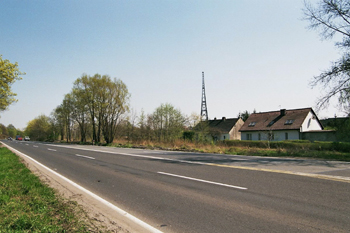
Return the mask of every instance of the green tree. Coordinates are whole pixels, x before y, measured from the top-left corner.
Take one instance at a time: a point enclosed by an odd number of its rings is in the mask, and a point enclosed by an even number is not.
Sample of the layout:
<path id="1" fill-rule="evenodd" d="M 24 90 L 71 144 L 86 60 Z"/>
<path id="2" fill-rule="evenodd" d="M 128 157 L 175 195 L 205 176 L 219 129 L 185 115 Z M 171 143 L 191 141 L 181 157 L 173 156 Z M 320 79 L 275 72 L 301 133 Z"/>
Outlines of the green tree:
<path id="1" fill-rule="evenodd" d="M 73 90 L 76 94 L 75 95 L 78 104 L 81 108 L 80 115 L 86 110 L 89 113 L 92 126 L 92 137 L 94 141 L 99 142 L 101 141 L 101 135 L 103 135 L 104 140 L 108 143 L 113 142 L 117 128 L 122 118 L 123 114 L 129 111 L 129 101 L 130 95 L 126 86 L 121 80 L 113 79 L 113 80 L 107 75 L 102 75 L 96 74 L 91 77 L 85 74 L 82 77 L 77 79 L 74 84 Z"/>
<path id="2" fill-rule="evenodd" d="M 15 138 L 17 134 L 17 129 L 11 124 L 10 123 L 7 127 L 7 130 L 10 137 Z"/>
<path id="3" fill-rule="evenodd" d="M 22 137 L 24 136 L 24 132 L 22 130 L 18 129 L 16 129 L 16 135 L 18 135 Z"/>
<path id="4" fill-rule="evenodd" d="M 87 102 L 85 98 L 85 94 L 82 90 L 73 88 L 72 92 L 68 95 L 65 96 L 68 96 L 66 97 L 71 99 L 72 109 L 72 119 L 76 121 L 77 122 L 79 126 L 80 136 L 80 141 L 82 142 L 86 142 L 86 135 L 88 127 L 87 122 L 88 124 L 87 114 L 88 116 L 88 111 Z"/>
<path id="5" fill-rule="evenodd" d="M 200 133 L 196 130 L 196 126 L 201 122 L 201 116 L 198 114 L 193 112 L 190 116 L 187 116 L 185 117 L 186 121 L 185 127 L 186 129 L 183 133 L 183 139 L 192 141 L 199 138 L 198 133 Z"/>
<path id="6" fill-rule="evenodd" d="M 52 140 L 52 126 L 50 120 L 50 118 L 44 115 L 40 115 L 34 119 L 29 122 L 25 130 L 25 134 L 29 136 L 32 140 L 41 141 L 47 141 Z"/>
<path id="7" fill-rule="evenodd" d="M 61 106 L 61 113 L 64 120 L 64 124 L 66 128 L 65 133 L 66 131 L 66 138 L 67 142 L 72 140 L 71 127 L 72 129 L 72 114 L 74 106 L 73 105 L 73 101 L 71 95 L 67 94 L 68 95 L 65 95 L 63 102 Z"/>
<path id="8" fill-rule="evenodd" d="M 338 125 L 336 129 L 337 129 L 336 134 L 337 140 L 341 141 L 350 142 L 350 133 L 349 135 L 350 129 L 350 118 L 347 118 L 346 120 L 339 125 Z"/>
<path id="9" fill-rule="evenodd" d="M 156 136 L 159 141 L 174 141 L 174 140 L 182 137 L 182 133 L 184 129 L 186 121 L 185 117 L 182 114 L 180 110 L 176 109 L 172 105 L 167 103 L 168 104 L 161 104 L 155 111 L 152 115 L 152 120 L 153 124 L 152 125 L 155 132 Z"/>
<path id="10" fill-rule="evenodd" d="M 66 122 L 64 114 L 63 106 L 61 104 L 54 109 L 52 114 L 50 115 L 52 116 L 51 118 L 53 122 L 53 124 L 57 130 L 61 138 L 59 139 L 62 141 L 63 141 L 66 134 L 65 135 L 66 125 L 65 127 Z"/>
<path id="11" fill-rule="evenodd" d="M 8 132 L 7 127 L 4 125 L 0 123 L 0 135 L 4 135 L 2 136 L 7 137 L 9 135 Z"/>
<path id="12" fill-rule="evenodd" d="M 204 142 L 208 141 L 209 136 L 211 135 L 210 133 L 209 122 L 207 121 L 201 121 L 194 127 L 195 137 L 196 141 L 200 142 Z"/>
<path id="13" fill-rule="evenodd" d="M 251 113 L 247 110 L 243 111 L 242 113 L 240 112 L 239 112 L 238 116 L 240 119 L 241 117 L 243 121 L 246 121 L 250 115 Z M 255 110 L 254 108 L 253 113 L 256 113 L 256 109 Z"/>
<path id="14" fill-rule="evenodd" d="M 49 117 L 50 122 L 51 126 L 52 134 L 51 138 L 53 142 L 54 141 L 58 140 L 60 136 L 61 130 L 58 123 L 56 118 L 55 111 L 52 111 Z"/>
<path id="15" fill-rule="evenodd" d="M 130 95 L 128 91 L 127 86 L 120 80 L 114 79 L 113 81 L 107 76 L 105 76 L 106 82 L 104 87 L 101 91 L 101 105 L 100 114 L 102 117 L 102 130 L 105 141 L 109 143 L 113 142 L 117 128 L 122 119 L 122 117 L 125 113 L 129 111 L 129 101 Z M 103 101 L 105 101 L 103 105 Z"/>
<path id="16" fill-rule="evenodd" d="M 100 141 L 100 130 L 97 130 L 97 125 L 96 121 L 98 114 L 98 103 L 97 99 L 98 95 L 98 87 L 97 83 L 99 78 L 99 75 L 95 75 L 94 77 L 91 77 L 85 74 L 84 74 L 74 82 L 73 91 L 79 93 L 80 98 L 83 98 L 86 102 L 86 106 L 88 110 L 88 112 L 90 116 L 90 120 L 92 127 L 92 137 L 93 141 L 98 142 Z"/>
<path id="17" fill-rule="evenodd" d="M 326 39 L 333 39 L 337 34 L 337 37 L 342 39 L 334 44 L 343 51 L 343 53 L 340 59 L 334 62 L 330 68 L 314 78 L 310 84 L 314 87 L 321 84 L 326 92 L 326 94 L 319 99 L 318 104 L 319 107 L 326 107 L 332 97 L 338 97 L 338 102 L 340 107 L 346 107 L 350 105 L 350 5 L 348 0 L 320 0 L 316 6 L 313 5 L 308 2 L 305 2 L 304 15 L 305 13 L 305 19 L 311 22 L 309 28 L 319 30 L 321 38 Z"/>
<path id="18" fill-rule="evenodd" d="M 13 64 L 9 60 L 5 59 L 2 58 L 2 55 L 0 55 L 0 112 L 5 110 L 9 107 L 8 106 L 17 101 L 15 98 L 16 94 L 12 92 L 11 88 L 13 83 L 16 81 L 21 79 L 20 75 L 26 74 L 19 71 L 17 62 Z"/>

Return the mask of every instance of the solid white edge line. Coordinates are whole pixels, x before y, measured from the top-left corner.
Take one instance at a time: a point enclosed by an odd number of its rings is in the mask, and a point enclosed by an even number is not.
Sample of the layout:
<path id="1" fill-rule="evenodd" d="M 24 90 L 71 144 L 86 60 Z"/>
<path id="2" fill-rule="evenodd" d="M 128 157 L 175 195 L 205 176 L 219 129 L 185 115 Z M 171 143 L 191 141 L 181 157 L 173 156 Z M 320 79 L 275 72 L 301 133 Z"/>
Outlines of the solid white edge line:
<path id="1" fill-rule="evenodd" d="M 93 159 L 93 160 L 96 158 L 92 157 L 86 156 L 78 154 L 75 154 L 76 156 L 85 158 L 89 159 Z"/>
<path id="2" fill-rule="evenodd" d="M 247 188 L 243 187 L 230 185 L 222 183 L 215 182 L 211 181 L 205 180 L 189 177 L 188 177 L 174 174 L 162 172 L 157 172 L 158 174 L 162 174 L 164 175 L 176 177 L 186 179 L 200 182 L 212 184 L 222 186 L 238 189 L 245 190 L 247 190 Z"/>
<path id="3" fill-rule="evenodd" d="M 37 164 L 48 170 L 50 172 L 54 174 L 72 185 L 77 188 L 86 193 L 97 200 L 114 210 L 118 213 L 124 216 L 135 223 L 139 225 L 145 229 L 155 233 L 163 233 L 163 232 L 153 227 L 139 219 L 123 210 L 104 199 L 88 190 L 79 185 L 60 174 L 54 171 L 27 155 L 11 147 L 4 143 L 2 143 L 12 151 L 21 155 L 31 160 Z"/>

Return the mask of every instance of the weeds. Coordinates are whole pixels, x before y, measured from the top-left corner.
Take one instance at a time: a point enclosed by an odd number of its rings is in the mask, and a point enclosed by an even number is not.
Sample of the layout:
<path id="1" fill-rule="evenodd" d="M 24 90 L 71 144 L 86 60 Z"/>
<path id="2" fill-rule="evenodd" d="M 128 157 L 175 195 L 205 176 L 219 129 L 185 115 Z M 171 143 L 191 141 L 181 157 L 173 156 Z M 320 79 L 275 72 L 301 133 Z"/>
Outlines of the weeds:
<path id="1" fill-rule="evenodd" d="M 240 155 L 258 156 L 281 157 L 301 157 L 326 159 L 346 161 L 350 161 L 350 143 L 332 142 L 312 142 L 305 140 L 294 140 L 288 141 L 270 142 L 270 149 L 265 141 L 251 141 L 229 140 L 214 142 L 197 142 L 186 140 L 178 140 L 167 143 L 163 142 L 146 141 L 129 143 L 129 141 L 122 141 L 118 140 L 113 144 L 122 147 L 132 147 L 152 149 L 177 150 L 194 152 L 209 153 L 231 154 Z"/>

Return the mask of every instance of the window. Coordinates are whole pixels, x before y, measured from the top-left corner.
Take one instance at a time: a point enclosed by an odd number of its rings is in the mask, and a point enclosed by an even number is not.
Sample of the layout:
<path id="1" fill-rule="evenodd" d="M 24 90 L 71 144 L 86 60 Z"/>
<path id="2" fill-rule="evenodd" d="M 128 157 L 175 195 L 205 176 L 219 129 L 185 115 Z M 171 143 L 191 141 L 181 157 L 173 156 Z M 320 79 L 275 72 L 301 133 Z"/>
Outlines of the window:
<path id="1" fill-rule="evenodd" d="M 254 127 L 256 124 L 256 122 L 250 122 L 248 126 L 249 127 Z"/>
<path id="2" fill-rule="evenodd" d="M 258 140 L 261 140 L 261 134 L 259 132 L 258 136 Z"/>
<path id="3" fill-rule="evenodd" d="M 289 119 L 285 121 L 284 125 L 289 125 L 293 124 L 294 120 L 295 119 Z"/>
<path id="4" fill-rule="evenodd" d="M 311 124 L 311 119 L 308 120 L 307 128 L 309 128 Z"/>
<path id="5" fill-rule="evenodd" d="M 252 134 L 248 134 L 250 133 L 246 134 L 246 140 L 252 140 Z"/>
<path id="6" fill-rule="evenodd" d="M 285 140 L 288 140 L 288 133 L 285 133 Z"/>

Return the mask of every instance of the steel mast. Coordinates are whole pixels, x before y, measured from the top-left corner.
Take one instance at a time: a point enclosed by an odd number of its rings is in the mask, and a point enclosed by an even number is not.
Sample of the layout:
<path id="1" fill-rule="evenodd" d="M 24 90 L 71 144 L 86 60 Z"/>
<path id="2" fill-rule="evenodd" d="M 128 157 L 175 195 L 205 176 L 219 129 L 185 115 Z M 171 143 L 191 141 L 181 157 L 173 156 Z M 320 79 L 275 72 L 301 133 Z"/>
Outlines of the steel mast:
<path id="1" fill-rule="evenodd" d="M 206 99 L 205 89 L 204 76 L 204 72 L 202 72 L 202 93 L 201 110 L 201 120 L 204 121 L 208 121 L 208 115 Z"/>

